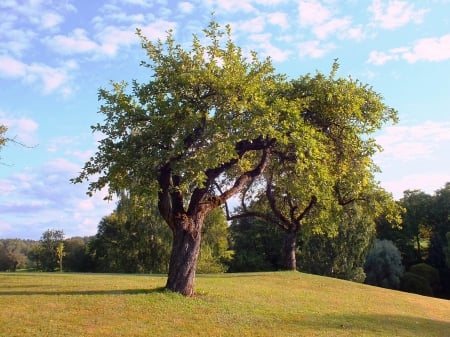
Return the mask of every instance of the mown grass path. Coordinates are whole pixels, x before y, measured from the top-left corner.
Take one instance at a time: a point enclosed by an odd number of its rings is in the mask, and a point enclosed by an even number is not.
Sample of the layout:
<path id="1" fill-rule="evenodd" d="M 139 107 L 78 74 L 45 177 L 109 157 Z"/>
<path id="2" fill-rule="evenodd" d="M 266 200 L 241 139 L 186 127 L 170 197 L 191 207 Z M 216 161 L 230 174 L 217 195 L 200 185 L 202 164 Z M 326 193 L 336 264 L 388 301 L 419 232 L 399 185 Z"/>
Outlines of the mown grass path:
<path id="1" fill-rule="evenodd" d="M 179 295 L 163 291 L 166 276 L 130 275 L 33 273 L 0 273 L 0 336 L 208 336 L 400 336 L 450 336 L 450 301 L 442 300 L 382 289 L 339 280 L 292 272 L 203 275 L 197 277 L 197 297 L 185 298 Z"/>

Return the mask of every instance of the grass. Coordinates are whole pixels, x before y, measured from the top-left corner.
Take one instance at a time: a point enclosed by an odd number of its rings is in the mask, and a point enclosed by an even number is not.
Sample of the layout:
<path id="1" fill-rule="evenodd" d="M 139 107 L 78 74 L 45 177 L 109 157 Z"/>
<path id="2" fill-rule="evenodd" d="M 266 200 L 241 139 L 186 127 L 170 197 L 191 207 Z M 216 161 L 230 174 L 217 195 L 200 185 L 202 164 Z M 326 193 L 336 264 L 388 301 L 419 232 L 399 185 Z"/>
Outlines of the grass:
<path id="1" fill-rule="evenodd" d="M 292 272 L 198 275 L 196 283 L 198 296 L 189 298 L 163 291 L 166 276 L 87 274 L 32 273 L 0 273 L 0 336 L 201 336 L 396 336 L 450 336 L 450 301 L 443 300 L 388 290 L 339 280 Z"/>

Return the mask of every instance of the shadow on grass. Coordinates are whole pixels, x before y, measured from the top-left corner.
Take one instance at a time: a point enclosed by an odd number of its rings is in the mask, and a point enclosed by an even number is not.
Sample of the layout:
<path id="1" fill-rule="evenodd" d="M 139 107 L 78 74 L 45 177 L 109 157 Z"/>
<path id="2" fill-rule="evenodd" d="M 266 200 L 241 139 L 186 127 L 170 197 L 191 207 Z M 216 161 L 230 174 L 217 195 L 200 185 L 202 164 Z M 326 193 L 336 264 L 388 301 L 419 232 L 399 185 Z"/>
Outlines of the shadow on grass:
<path id="1" fill-rule="evenodd" d="M 337 313 L 324 315 L 314 320 L 301 320 L 295 323 L 304 327 L 308 327 L 320 331 L 339 331 L 350 336 L 358 336 L 364 333 L 373 333 L 374 335 L 387 336 L 387 332 L 391 336 L 439 336 L 446 337 L 450 336 L 450 321 L 441 321 L 417 317 L 397 315 L 357 314 L 349 314 L 341 315 Z"/>
<path id="2" fill-rule="evenodd" d="M 63 295 L 137 295 L 141 294 L 164 293 L 169 293 L 169 291 L 163 287 L 159 287 L 152 289 L 128 289 L 106 290 L 76 290 L 72 291 L 68 290 L 60 291 L 56 290 L 42 291 L 35 291 L 31 290 L 25 291 L 18 291 L 16 290 L 12 291 L 8 291 L 0 290 L 0 296 L 19 296 L 42 295 L 52 295 L 56 296 Z"/>

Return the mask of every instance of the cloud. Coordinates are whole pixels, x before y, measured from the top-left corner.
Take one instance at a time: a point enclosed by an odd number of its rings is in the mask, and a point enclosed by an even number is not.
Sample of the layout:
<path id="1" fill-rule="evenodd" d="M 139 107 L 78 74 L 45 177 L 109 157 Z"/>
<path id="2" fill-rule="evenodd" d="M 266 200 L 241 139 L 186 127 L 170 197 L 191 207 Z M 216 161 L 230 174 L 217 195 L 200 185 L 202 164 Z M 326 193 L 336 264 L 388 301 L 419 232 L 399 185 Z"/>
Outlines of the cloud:
<path id="1" fill-rule="evenodd" d="M 0 236 L 5 237 L 27 237 L 37 239 L 47 228 L 54 228 L 63 229 L 67 236 L 84 235 L 94 235 L 101 217 L 110 214 L 115 206 L 115 202 L 107 202 L 103 200 L 106 192 L 102 191 L 89 198 L 85 193 L 87 185 L 81 184 L 74 185 L 70 183 L 69 179 L 75 176 L 80 169 L 79 165 L 64 158 L 54 158 L 42 166 L 22 172 L 17 172 L 8 177 L 0 180 L 0 212 L 2 216 L 2 222 Z"/>
<path id="2" fill-rule="evenodd" d="M 387 1 L 377 0 L 373 0 L 368 9 L 373 15 L 373 21 L 375 25 L 385 29 L 394 29 L 405 25 L 411 22 L 418 24 L 422 22 L 425 15 L 428 11 L 427 9 L 416 9 L 414 4 L 409 3 L 408 1 L 392 0 Z"/>
<path id="3" fill-rule="evenodd" d="M 45 42 L 55 51 L 64 54 L 70 54 L 92 52 L 100 48 L 98 44 L 87 37 L 87 33 L 84 29 L 77 28 L 67 35 L 57 35 L 46 39 Z"/>
<path id="4" fill-rule="evenodd" d="M 246 12 L 251 12 L 255 11 L 255 7 L 252 4 L 252 0 L 229 0 L 225 1 L 221 0 L 205 0 L 205 5 L 207 8 L 216 9 L 221 11 L 234 13 L 237 12 L 241 11 Z"/>
<path id="5" fill-rule="evenodd" d="M 300 0 L 298 5 L 299 15 L 299 24 L 303 27 L 309 27 L 317 38 L 321 40 L 324 40 L 335 34 L 340 39 L 362 40 L 365 36 L 361 25 L 353 27 L 352 19 L 348 16 L 342 17 L 336 17 L 331 8 L 323 4 L 317 0 Z"/>
<path id="6" fill-rule="evenodd" d="M 57 31 L 65 20 L 66 13 L 74 12 L 75 8 L 66 1 L 51 0 L 43 1 L 32 1 L 10 0 L 0 2 L 0 49 L 8 54 L 21 55 L 27 50 L 32 47 L 35 39 L 43 30 L 45 33 Z"/>
<path id="7" fill-rule="evenodd" d="M 418 40 L 413 47 L 409 49 L 403 53 L 402 57 L 410 63 L 414 63 L 418 61 L 444 61 L 450 59 L 450 33 L 441 37 L 435 38 L 429 38 Z"/>
<path id="8" fill-rule="evenodd" d="M 38 63 L 26 64 L 9 56 L 0 56 L 0 77 L 15 79 L 19 78 L 25 82 L 25 83 L 36 84 L 45 95 L 54 92 L 59 92 L 65 95 L 71 94 L 72 90 L 70 84 L 68 70 L 64 67 L 51 67 L 47 65 Z M 67 67 L 70 64 L 66 64 Z"/>
<path id="9" fill-rule="evenodd" d="M 298 44 L 298 52 L 300 56 L 304 57 L 319 58 L 323 56 L 327 53 L 335 48 L 335 45 L 331 43 L 326 44 L 322 44 L 321 42 L 317 40 L 312 40 L 314 41 L 308 41 L 302 42 Z"/>
<path id="10" fill-rule="evenodd" d="M 178 4 L 178 8 L 182 13 L 187 14 L 191 13 L 194 9 L 194 5 L 190 2 L 183 1 Z"/>
<path id="11" fill-rule="evenodd" d="M 89 37 L 88 32 L 83 29 L 78 28 L 66 35 L 56 35 L 45 39 L 44 42 L 54 51 L 60 54 L 70 55 L 77 54 L 87 54 L 97 56 L 107 56 L 112 57 L 116 56 L 120 48 L 130 46 L 139 42 L 136 32 L 136 28 L 140 28 L 143 34 L 151 40 L 165 37 L 167 31 L 175 28 L 176 23 L 163 20 L 158 20 L 150 23 L 140 22 L 136 22 L 126 26 L 108 25 L 102 20 L 101 24 L 98 22 L 98 30 L 94 37 Z"/>
<path id="12" fill-rule="evenodd" d="M 384 174 L 379 175 L 384 178 L 382 178 L 380 183 L 383 188 L 393 194 L 394 198 L 398 200 L 403 197 L 403 192 L 407 190 L 421 190 L 428 194 L 432 194 L 436 191 L 444 186 L 446 182 L 450 182 L 450 173 L 437 170 L 435 171 L 429 171 L 425 173 L 413 173 L 403 172 L 402 174 L 398 174 L 393 177 L 387 178 L 382 175 Z"/>
<path id="13" fill-rule="evenodd" d="M 279 12 L 268 13 L 268 22 L 273 25 L 278 26 L 283 29 L 286 29 L 290 27 L 288 15 L 287 13 Z"/>
<path id="14" fill-rule="evenodd" d="M 300 0 L 299 3 L 299 19 L 300 25 L 305 26 L 316 26 L 322 24 L 331 18 L 332 14 L 330 10 L 326 7 L 322 5 L 319 1 L 313 0 Z"/>
<path id="15" fill-rule="evenodd" d="M 31 119 L 23 117 L 17 118 L 12 117 L 8 117 L 5 113 L 0 113 L 0 124 L 8 126 L 8 137 L 12 138 L 21 143 L 31 146 L 36 143 L 36 132 L 38 128 L 38 123 Z"/>
<path id="16" fill-rule="evenodd" d="M 281 62 L 286 60 L 292 52 L 290 51 L 283 50 L 277 47 L 270 42 L 272 35 L 267 33 L 265 34 L 253 34 L 249 36 L 250 40 L 257 42 L 257 49 L 262 52 L 263 55 L 269 57 L 276 62 Z"/>
<path id="17" fill-rule="evenodd" d="M 426 38 L 418 40 L 411 46 L 400 47 L 391 49 L 385 52 L 381 51 L 372 51 L 370 54 L 367 62 L 376 65 L 383 65 L 389 61 L 398 60 L 405 60 L 409 63 L 415 63 L 419 61 L 438 62 L 450 59 L 450 34 L 439 37 Z"/>
<path id="18" fill-rule="evenodd" d="M 384 161 L 395 160 L 409 161 L 414 160 L 424 160 L 429 158 L 433 155 L 439 155 L 437 151 L 441 149 L 450 148 L 450 122 L 440 123 L 427 121 L 422 124 L 411 126 L 393 126 L 387 127 L 383 133 L 377 137 L 377 141 L 385 150 L 379 155 Z"/>

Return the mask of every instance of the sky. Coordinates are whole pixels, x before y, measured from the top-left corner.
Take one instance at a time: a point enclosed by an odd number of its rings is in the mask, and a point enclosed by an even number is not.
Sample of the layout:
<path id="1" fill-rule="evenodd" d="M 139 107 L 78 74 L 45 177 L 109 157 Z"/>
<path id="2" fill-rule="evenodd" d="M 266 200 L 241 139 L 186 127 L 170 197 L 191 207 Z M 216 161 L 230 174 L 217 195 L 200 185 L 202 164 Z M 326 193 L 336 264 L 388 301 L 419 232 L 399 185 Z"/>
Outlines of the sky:
<path id="1" fill-rule="evenodd" d="M 87 185 L 70 183 L 97 148 L 98 135 L 91 132 L 90 126 L 102 120 L 97 112 L 101 103 L 97 99 L 98 88 L 107 88 L 111 80 L 117 81 L 146 80 L 149 74 L 139 65 L 145 56 L 135 32 L 138 27 L 151 40 L 165 37 L 168 30 L 172 30 L 178 43 L 189 48 L 193 33 L 201 36 L 201 31 L 210 21 L 212 11 L 220 25 L 230 24 L 234 40 L 247 52 L 254 49 L 260 57 L 271 57 L 277 72 L 292 78 L 318 71 L 329 74 L 334 58 L 340 62 L 339 76 L 350 76 L 370 85 L 382 95 L 386 104 L 398 110 L 400 121 L 395 125 L 387 125 L 374 136 L 385 150 L 373 158 L 382 171 L 376 177 L 380 184 L 397 199 L 402 197 L 403 191 L 417 189 L 432 194 L 450 181 L 450 20 L 450 0 L 422 0 L 418 1 L 382 0 L 197 0 L 184 1 L 164 0 L 1 0 L 0 5 L 0 123 L 9 127 L 7 136 L 13 140 L 0 153 L 0 238 L 38 239 L 46 229 L 62 229 L 67 237 L 94 235 L 100 220 L 115 208 L 115 203 L 103 200 L 105 194 L 100 192 L 91 197 L 86 196 Z"/>

